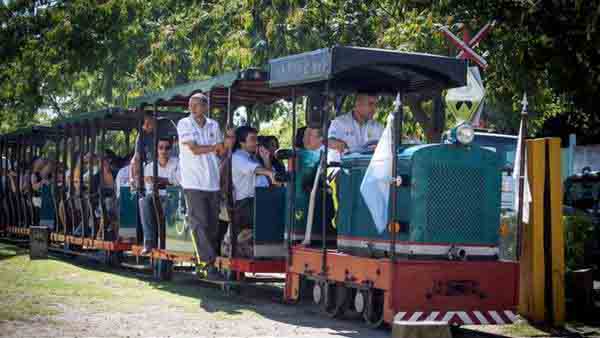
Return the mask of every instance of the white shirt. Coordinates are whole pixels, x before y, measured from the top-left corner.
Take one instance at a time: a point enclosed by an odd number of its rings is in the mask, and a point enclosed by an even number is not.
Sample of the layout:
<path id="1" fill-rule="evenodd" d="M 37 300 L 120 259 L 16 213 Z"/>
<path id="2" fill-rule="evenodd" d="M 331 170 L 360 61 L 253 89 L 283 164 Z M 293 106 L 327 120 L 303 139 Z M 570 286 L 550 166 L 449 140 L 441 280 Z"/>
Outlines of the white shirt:
<path id="1" fill-rule="evenodd" d="M 361 125 L 353 118 L 352 112 L 339 116 L 331 122 L 328 138 L 334 138 L 345 142 L 348 147 L 350 152 L 361 150 L 366 143 L 379 140 L 383 132 L 383 126 L 378 122 L 373 120 L 369 120 Z"/>
<path id="2" fill-rule="evenodd" d="M 164 178 L 168 179 L 169 183 L 174 185 L 178 185 L 180 181 L 180 177 L 179 162 L 176 158 L 170 157 L 165 167 L 162 167 L 159 162 L 158 169 L 158 173 L 157 177 Z M 144 168 L 144 177 L 153 177 L 153 162 L 147 164 Z M 146 191 L 152 191 L 152 183 L 145 183 Z"/>
<path id="3" fill-rule="evenodd" d="M 119 198 L 120 196 L 120 191 L 121 187 L 129 187 L 129 175 L 130 165 L 127 165 L 119 170 L 116 177 L 115 181 L 116 187 L 116 197 Z"/>
<path id="4" fill-rule="evenodd" d="M 182 144 L 185 142 L 194 142 L 198 145 L 202 146 L 213 145 L 223 143 L 223 137 L 217 122 L 207 117 L 203 127 L 199 126 L 192 116 L 181 119 L 178 123 L 177 129 L 179 140 L 181 180 L 181 184 L 184 189 L 190 189 L 206 191 L 219 191 L 219 160 L 217 156 L 214 152 L 206 154 L 194 155 L 187 145 Z"/>
<path id="5" fill-rule="evenodd" d="M 255 187 L 267 187 L 269 183 L 268 179 L 264 176 L 256 177 L 255 170 L 260 167 L 260 163 L 246 151 L 238 148 L 232 155 L 232 178 L 234 198 L 237 201 L 247 198 L 251 198 L 255 196 Z"/>

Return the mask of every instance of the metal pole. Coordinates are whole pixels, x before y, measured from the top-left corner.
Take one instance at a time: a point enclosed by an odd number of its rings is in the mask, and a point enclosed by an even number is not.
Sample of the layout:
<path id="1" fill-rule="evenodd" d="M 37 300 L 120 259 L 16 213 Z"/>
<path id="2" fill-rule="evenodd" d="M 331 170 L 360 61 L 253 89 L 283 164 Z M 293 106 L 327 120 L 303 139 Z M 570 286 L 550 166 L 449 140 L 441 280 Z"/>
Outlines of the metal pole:
<path id="1" fill-rule="evenodd" d="M 323 277 L 327 276 L 328 271 L 327 270 L 327 189 L 328 191 L 327 183 L 328 165 L 327 161 L 328 147 L 328 126 L 330 117 L 329 114 L 329 107 L 328 103 L 330 90 L 330 84 L 327 80 L 325 87 L 325 101 L 323 113 L 323 119 L 322 132 L 324 143 L 324 152 L 321 156 L 321 165 L 323 169 L 321 173 L 322 213 L 322 260 L 321 273 Z"/>
<path id="2" fill-rule="evenodd" d="M 145 153 L 142 148 L 143 126 L 143 110 L 140 110 L 141 114 L 139 123 L 138 128 L 138 132 L 136 148 L 139 153 L 133 156 L 138 156 L 138 179 L 136 191 L 136 201 L 137 199 L 136 207 L 138 211 L 137 214 L 137 222 L 136 239 L 138 244 L 143 244 L 143 232 L 141 224 L 141 217 L 140 213 L 142 212 L 139 208 L 139 201 L 145 197 L 143 170 L 145 158 Z"/>
<path id="3" fill-rule="evenodd" d="M 88 203 L 89 215 L 89 220 L 91 220 L 92 224 L 90 224 L 92 233 L 91 234 L 91 238 L 94 239 L 96 238 L 96 232 L 97 226 L 95 214 L 95 210 L 96 206 L 95 201 L 97 195 L 100 200 L 102 196 L 97 192 L 102 188 L 96 187 L 94 177 L 94 161 L 92 160 L 88 163 L 89 171 L 89 187 L 87 199 Z M 98 155 L 96 147 L 96 133 L 97 135 L 96 121 L 92 119 L 89 123 L 90 130 L 90 134 L 89 153 L 91 154 L 90 159 L 101 160 L 100 161 L 100 165 L 102 165 L 102 154 Z M 102 182 L 102 176 L 102 171 L 99 172 L 101 182 Z M 102 187 L 102 183 L 100 182 L 100 187 Z"/>
<path id="4" fill-rule="evenodd" d="M 228 178 L 228 183 L 227 185 L 229 190 L 228 195 L 231 200 L 231 207 L 229 211 L 230 213 L 230 222 L 231 226 L 229 234 L 230 234 L 230 251 L 229 256 L 231 260 L 236 256 L 238 232 L 237 226 L 239 225 L 233 220 L 236 220 L 235 199 L 233 192 L 233 186 L 232 177 L 233 167 L 232 160 L 233 150 L 229 157 L 228 155 L 227 161 L 229 162 Z M 231 86 L 228 89 L 227 108 L 226 106 L 227 113 L 226 132 L 230 125 L 231 98 Z"/>
<path id="5" fill-rule="evenodd" d="M 227 101 L 227 113 L 226 130 L 230 128 L 232 124 L 231 109 L 231 87 L 228 88 Z"/>
<path id="6" fill-rule="evenodd" d="M 85 231 L 87 227 L 87 217 L 85 205 L 84 194 L 84 189 L 85 185 L 84 178 L 84 171 L 85 167 L 84 162 L 85 153 L 87 152 L 87 142 L 84 124 L 80 124 L 79 127 L 80 128 L 79 133 L 80 152 L 79 157 L 79 182 L 78 198 L 80 203 L 82 219 L 81 226 L 81 238 L 83 239 L 85 236 Z"/>
<path id="7" fill-rule="evenodd" d="M 103 232 L 102 234 L 102 238 L 105 239 L 108 225 L 112 225 L 111 222 L 107 216 L 107 212 L 104 197 L 103 191 L 105 186 L 104 175 L 105 166 L 103 156 L 105 153 L 104 148 L 105 150 L 106 129 L 104 125 L 103 121 L 99 121 L 97 126 L 100 130 L 100 143 L 99 148 L 101 154 L 100 163 L 100 174 L 99 178 L 100 185 L 97 190 L 98 190 L 99 206 L 100 206 L 101 214 L 100 224 Z M 115 240 L 117 237 L 113 231 L 112 235 L 111 240 Z M 114 230 L 113 228 L 108 230 Z"/>
<path id="8" fill-rule="evenodd" d="M 5 161 L 8 162 L 8 157 L 5 156 L 4 152 L 5 148 L 5 144 L 4 137 L 0 137 L 0 225 L 4 226 L 8 226 L 7 215 L 7 208 L 5 208 L 5 202 L 7 195 L 7 191 L 6 193 L 5 187 L 8 181 L 8 172 L 4 166 Z"/>
<path id="9" fill-rule="evenodd" d="M 392 127 L 392 174 L 393 180 L 391 186 L 391 206 L 392 204 L 390 219 L 390 230 L 392 235 L 391 248 L 390 247 L 392 262 L 395 262 L 396 256 L 396 245 L 397 233 L 399 230 L 399 226 L 397 216 L 397 190 L 398 186 L 397 169 L 398 162 L 397 155 L 398 144 L 401 144 L 402 140 L 403 116 L 402 100 L 400 92 L 399 94 L 398 92 L 395 103 L 395 108 Z"/>
<path id="10" fill-rule="evenodd" d="M 289 267 L 291 265 L 292 243 L 293 243 L 292 238 L 295 226 L 295 217 L 296 183 L 297 157 L 296 150 L 297 152 L 295 138 L 297 130 L 296 120 L 297 116 L 296 107 L 296 92 L 295 88 L 292 88 L 292 133 L 291 137 L 292 151 L 292 156 L 288 162 L 289 166 L 290 178 L 291 183 L 289 186 L 290 191 L 288 203 L 289 207 L 288 220 L 287 239 L 286 243 L 288 251 L 287 249 L 287 261 Z"/>
<path id="11" fill-rule="evenodd" d="M 156 216 L 157 221 L 155 225 L 155 237 L 158 241 L 157 246 L 159 249 L 163 249 L 166 247 L 164 242 L 165 238 L 164 234 L 165 230 L 163 227 L 165 223 L 164 216 L 162 209 L 157 182 L 158 180 L 158 142 L 159 144 L 158 135 L 158 126 L 156 125 L 153 131 L 154 154 L 152 180 L 152 191 Z M 154 104 L 153 109 L 153 117 L 157 124 L 158 122 L 158 117 L 157 106 L 158 105 Z"/>
<path id="12" fill-rule="evenodd" d="M 522 247 L 521 243 L 523 223 L 523 206 L 525 175 L 525 160 L 526 152 L 525 139 L 528 132 L 527 127 L 528 117 L 527 106 L 528 104 L 526 94 L 525 94 L 521 105 L 523 105 L 521 115 L 522 132 L 519 133 L 519 141 L 521 145 L 520 152 L 519 175 L 518 179 L 519 183 L 518 198 L 519 196 L 517 211 L 517 260 L 519 260 L 521 255 Z"/>
<path id="13" fill-rule="evenodd" d="M 58 184 L 59 164 L 60 158 L 61 140 L 57 135 L 53 135 L 53 140 L 55 143 L 55 152 L 54 161 L 55 163 L 53 176 L 52 181 L 52 186 L 51 184 L 52 190 L 53 202 L 55 213 L 55 218 L 54 220 L 55 224 L 53 232 L 58 232 L 60 224 L 59 209 L 59 200 L 60 200 Z"/>
<path id="14" fill-rule="evenodd" d="M 67 222 L 68 230 L 65 226 L 64 233 L 65 238 L 64 243 L 66 249 L 68 247 L 68 243 L 66 237 L 68 233 L 70 234 L 74 230 L 76 221 L 75 212 L 75 205 L 74 200 L 75 196 L 74 185 L 75 158 L 74 151 L 74 134 L 70 124 L 65 125 L 65 132 L 66 140 L 68 148 L 64 155 L 65 165 L 67 164 L 67 156 L 68 154 L 69 171 L 69 175 L 68 180 L 69 184 L 68 195 L 68 203 L 65 204 L 65 216 L 68 210 L 70 214 L 70 218 Z M 65 171 L 65 179 L 66 179 L 66 169 Z M 65 180 L 65 185 L 67 181 Z"/>

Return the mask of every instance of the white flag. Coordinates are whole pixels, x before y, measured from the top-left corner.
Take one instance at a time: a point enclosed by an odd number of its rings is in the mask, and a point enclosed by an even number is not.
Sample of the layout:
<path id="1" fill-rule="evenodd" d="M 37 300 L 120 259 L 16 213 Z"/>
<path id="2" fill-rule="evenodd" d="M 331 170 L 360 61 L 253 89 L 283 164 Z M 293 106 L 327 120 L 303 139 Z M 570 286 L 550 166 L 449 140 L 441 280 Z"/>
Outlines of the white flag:
<path id="1" fill-rule="evenodd" d="M 515 210 L 518 210 L 519 200 L 519 170 L 521 163 L 521 149 L 524 145 L 521 140 L 522 140 L 523 128 L 523 121 L 521 121 L 515 159 L 512 177 L 515 183 L 514 186 L 514 204 Z M 524 162 L 525 171 L 524 169 L 524 183 L 523 204 L 523 208 L 522 219 L 524 223 L 529 223 L 530 209 L 529 209 L 532 198 L 529 184 L 528 180 L 527 161 L 526 151 L 523 163 Z"/>
<path id="2" fill-rule="evenodd" d="M 378 143 L 370 162 L 360 187 L 361 194 L 370 212 L 375 225 L 379 233 L 382 233 L 386 228 L 388 220 L 389 201 L 390 193 L 390 186 L 392 179 L 392 132 L 393 116 L 391 113 L 388 118 L 387 124 L 381 138 Z"/>

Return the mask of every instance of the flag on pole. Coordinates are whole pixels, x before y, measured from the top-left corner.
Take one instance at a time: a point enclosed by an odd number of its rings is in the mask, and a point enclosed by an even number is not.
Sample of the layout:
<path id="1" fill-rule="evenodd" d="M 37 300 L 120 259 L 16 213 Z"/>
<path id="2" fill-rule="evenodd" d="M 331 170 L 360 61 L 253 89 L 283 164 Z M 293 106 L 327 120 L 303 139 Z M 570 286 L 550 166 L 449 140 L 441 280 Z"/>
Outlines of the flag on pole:
<path id="1" fill-rule="evenodd" d="M 386 229 L 388 220 L 389 201 L 390 195 L 390 185 L 393 177 L 392 168 L 392 136 L 393 114 L 389 114 L 386 127 L 377 145 L 366 172 L 360 187 L 361 194 L 370 212 L 377 230 L 380 234 Z"/>
<path id="2" fill-rule="evenodd" d="M 524 182 L 523 205 L 522 222 L 529 224 L 529 219 L 530 213 L 529 209 L 532 198 L 529 184 L 528 180 L 527 167 L 527 160 L 526 151 L 525 154 L 524 159 L 521 159 L 521 150 L 524 145 L 522 141 L 524 137 L 523 136 L 524 128 L 522 119 L 520 126 L 519 134 L 516 152 L 516 156 L 514 164 L 513 172 L 512 176 L 515 183 L 514 186 L 514 207 L 518 209 L 519 201 L 519 186 L 520 182 L 519 177 L 519 169 L 522 161 L 525 168 L 524 173 Z"/>

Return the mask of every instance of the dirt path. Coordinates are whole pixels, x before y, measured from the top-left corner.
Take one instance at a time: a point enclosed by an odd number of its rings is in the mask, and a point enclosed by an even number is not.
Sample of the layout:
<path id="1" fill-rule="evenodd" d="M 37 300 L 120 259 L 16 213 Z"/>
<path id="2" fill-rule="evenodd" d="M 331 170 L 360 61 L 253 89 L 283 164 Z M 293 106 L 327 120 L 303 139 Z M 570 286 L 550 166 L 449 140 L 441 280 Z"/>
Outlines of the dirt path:
<path id="1" fill-rule="evenodd" d="M 155 282 L 149 276 L 123 269 L 107 269 L 102 265 L 79 259 L 52 258 L 38 261 L 29 261 L 26 251 L 0 243 L 0 337 L 237 337 L 346 337 L 350 338 L 359 337 L 377 338 L 390 336 L 390 330 L 369 330 L 358 320 L 333 320 L 322 314 L 313 305 L 303 304 L 294 306 L 281 304 L 281 286 L 264 286 L 244 288 L 239 296 L 226 296 L 221 290 L 203 285 L 191 274 L 175 274 L 175 280 L 168 282 Z M 526 336 L 549 337 L 547 333 L 533 329 L 524 323 L 512 326 L 483 328 L 487 333 L 465 330 L 457 331 L 454 337 L 487 337 Z"/>

